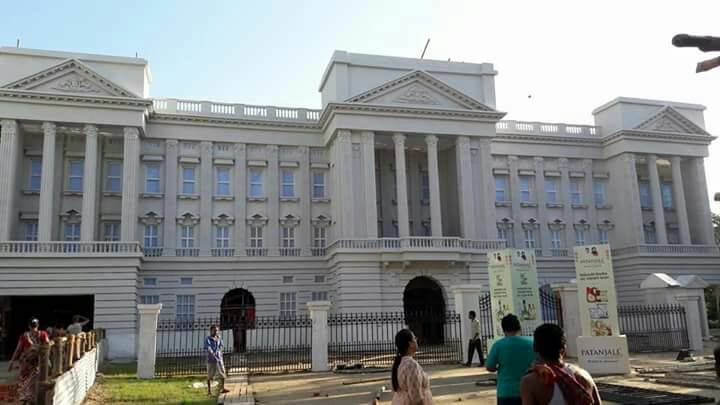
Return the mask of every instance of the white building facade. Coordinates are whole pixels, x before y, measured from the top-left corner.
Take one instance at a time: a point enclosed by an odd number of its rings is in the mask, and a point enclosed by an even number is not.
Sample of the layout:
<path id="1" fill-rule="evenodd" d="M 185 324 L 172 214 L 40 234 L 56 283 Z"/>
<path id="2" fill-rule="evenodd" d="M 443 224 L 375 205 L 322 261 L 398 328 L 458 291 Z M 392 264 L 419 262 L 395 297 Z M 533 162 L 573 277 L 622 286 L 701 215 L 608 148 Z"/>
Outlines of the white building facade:
<path id="1" fill-rule="evenodd" d="M 505 121 L 495 102 L 494 69 L 491 64 L 458 63 L 335 52 L 321 80 L 322 110 L 149 98 L 151 75 L 143 59 L 4 48 L 0 48 L 0 303 L 8 331 L 14 330 L 37 302 L 68 308 L 40 314 L 56 320 L 90 305 L 95 326 L 106 328 L 114 357 L 135 356 L 138 303 L 163 303 L 161 319 L 185 320 L 211 316 L 238 305 L 257 314 L 288 316 L 304 313 L 308 301 L 329 299 L 337 312 L 392 311 L 429 306 L 453 309 L 452 285 L 487 283 L 485 252 L 507 246 L 536 249 L 541 283 L 564 282 L 574 278 L 573 245 L 609 242 L 613 248 L 617 286 L 623 304 L 643 301 L 638 284 L 652 272 L 699 276 L 713 284 L 720 284 L 720 256 L 714 242 L 703 161 L 713 137 L 705 131 L 702 105 L 619 97 L 593 111 L 595 125 Z"/>

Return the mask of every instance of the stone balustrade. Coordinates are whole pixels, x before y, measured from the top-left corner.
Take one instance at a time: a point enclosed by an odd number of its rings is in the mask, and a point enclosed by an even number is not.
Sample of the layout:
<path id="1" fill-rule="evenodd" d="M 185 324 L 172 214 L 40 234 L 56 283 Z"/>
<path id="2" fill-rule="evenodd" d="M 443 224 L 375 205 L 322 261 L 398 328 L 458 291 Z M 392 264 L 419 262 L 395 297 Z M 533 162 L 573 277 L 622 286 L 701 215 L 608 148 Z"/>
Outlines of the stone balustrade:
<path id="1" fill-rule="evenodd" d="M 506 121 L 501 121 L 496 124 L 496 129 L 498 134 L 525 134 L 553 136 L 572 137 L 601 137 L 600 127 L 587 125 L 576 125 L 561 123 L 552 123 L 508 120 Z"/>
<path id="2" fill-rule="evenodd" d="M 142 253 L 141 245 L 137 242 L 111 242 L 101 241 L 79 242 L 57 241 L 42 242 L 34 241 L 2 241 L 0 244 L 0 256 L 13 256 L 54 255 L 58 254 L 63 255 L 96 255 L 100 256 L 117 255 L 121 256 L 125 255 L 132 256 L 136 256 Z"/>
<path id="3" fill-rule="evenodd" d="M 183 100 L 177 99 L 153 99 L 153 110 L 158 113 L 169 114 L 194 115 L 203 116 L 217 116 L 230 118 L 260 120 L 267 121 L 275 121 L 306 122 L 313 123 L 318 122 L 321 114 L 321 110 L 302 108 L 292 108 L 272 106 L 260 106 L 254 105 L 221 103 L 206 101 Z"/>
<path id="4" fill-rule="evenodd" d="M 669 244 L 642 244 L 640 245 L 632 246 L 615 249 L 612 250 L 612 256 L 620 256 L 638 254 L 667 255 L 705 255 L 714 256 L 718 255 L 718 246 L 714 245 L 691 245 Z"/>

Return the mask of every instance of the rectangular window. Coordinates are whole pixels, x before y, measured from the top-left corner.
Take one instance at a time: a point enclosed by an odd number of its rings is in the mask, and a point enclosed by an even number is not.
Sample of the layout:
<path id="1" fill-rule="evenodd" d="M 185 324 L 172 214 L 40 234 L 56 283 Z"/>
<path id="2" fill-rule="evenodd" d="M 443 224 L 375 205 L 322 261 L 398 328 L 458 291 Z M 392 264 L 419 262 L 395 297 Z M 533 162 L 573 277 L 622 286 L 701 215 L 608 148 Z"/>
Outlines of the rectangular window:
<path id="1" fill-rule="evenodd" d="M 145 166 L 145 193 L 160 193 L 161 190 L 160 187 L 161 182 L 160 177 L 160 166 L 157 164 L 150 164 Z"/>
<path id="2" fill-rule="evenodd" d="M 545 181 L 546 203 L 554 204 L 559 202 L 558 199 L 558 180 L 555 178 L 546 178 Z"/>
<path id="3" fill-rule="evenodd" d="M 153 287 L 157 286 L 157 279 L 155 278 L 143 278 L 143 285 L 146 287 Z"/>
<path id="4" fill-rule="evenodd" d="M 520 201 L 526 203 L 531 201 L 532 194 L 531 183 L 531 178 L 528 176 L 520 176 L 519 179 L 520 197 Z"/>
<path id="5" fill-rule="evenodd" d="M 314 171 L 313 174 L 313 198 L 316 198 L 320 199 L 325 198 L 326 194 L 325 187 L 325 173 L 320 171 Z"/>
<path id="6" fill-rule="evenodd" d="M 70 160 L 69 163 L 68 191 L 73 192 L 83 192 L 83 160 Z"/>
<path id="7" fill-rule="evenodd" d="M 421 177 L 421 184 L 422 188 L 421 191 L 421 199 L 424 201 L 429 201 L 430 199 L 430 193 L 429 176 L 427 173 L 423 173 Z"/>
<path id="8" fill-rule="evenodd" d="M 534 249 L 536 245 L 534 229 L 527 229 L 525 231 L 524 229 L 525 244 L 525 248 L 530 249 Z"/>
<path id="9" fill-rule="evenodd" d="M 216 167 L 216 189 L 215 193 L 219 196 L 231 196 L 230 179 L 230 167 Z"/>
<path id="10" fill-rule="evenodd" d="M 251 248 L 263 248 L 263 228 L 260 226 L 250 226 L 250 236 L 249 240 Z"/>
<path id="11" fill-rule="evenodd" d="M 182 167 L 182 194 L 194 194 L 196 189 L 196 180 L 195 171 L 196 173 L 195 167 Z"/>
<path id="12" fill-rule="evenodd" d="M 120 222 L 105 222 L 103 225 L 103 241 L 120 241 Z"/>
<path id="13" fill-rule="evenodd" d="M 144 226 L 144 248 L 154 248 L 159 246 L 159 239 L 158 234 L 159 234 L 158 230 L 159 226 L 156 224 L 149 224 Z"/>
<path id="14" fill-rule="evenodd" d="M 253 198 L 259 198 L 263 197 L 263 173 L 261 169 L 251 169 L 249 177 L 249 196 Z"/>
<path id="15" fill-rule="evenodd" d="M 80 223 L 66 223 L 64 226 L 64 241 L 80 241 Z"/>
<path id="16" fill-rule="evenodd" d="M 324 283 L 325 281 L 325 276 L 323 275 L 316 275 L 314 278 L 314 282 L 317 283 Z"/>
<path id="17" fill-rule="evenodd" d="M 672 183 L 661 183 L 661 192 L 663 207 L 665 209 L 673 209 L 673 198 Z"/>
<path id="18" fill-rule="evenodd" d="M 325 248 L 327 240 L 326 237 L 326 228 L 321 226 L 317 226 L 313 228 L 313 237 L 312 244 L 313 248 Z"/>
<path id="19" fill-rule="evenodd" d="M 106 187 L 106 192 L 113 192 L 118 193 L 122 191 L 122 163 L 118 161 L 109 161 L 107 164 Z"/>
<path id="20" fill-rule="evenodd" d="M 668 228 L 667 231 L 667 235 L 668 243 L 671 244 L 680 244 L 680 240 L 679 229 L 677 228 Z"/>
<path id="21" fill-rule="evenodd" d="M 28 187 L 30 191 L 39 191 L 41 187 L 41 183 L 42 163 L 41 159 L 30 159 L 30 175 Z"/>
<path id="22" fill-rule="evenodd" d="M 562 245 L 561 235 L 559 230 L 551 230 L 551 245 L 552 249 L 561 249 Z"/>
<path id="23" fill-rule="evenodd" d="M 571 204 L 578 205 L 583 204 L 583 180 L 572 180 L 570 184 L 571 192 Z"/>
<path id="24" fill-rule="evenodd" d="M 195 313 L 195 295 L 177 295 L 176 308 L 176 322 L 193 322 Z"/>
<path id="25" fill-rule="evenodd" d="M 157 304 L 160 302 L 159 297 L 159 295 L 141 295 L 140 298 L 140 303 L 143 304 Z"/>
<path id="26" fill-rule="evenodd" d="M 193 281 L 192 277 L 181 277 L 180 280 L 180 285 L 185 286 L 191 286 L 193 282 Z"/>
<path id="27" fill-rule="evenodd" d="M 187 249 L 188 248 L 194 248 L 195 244 L 194 231 L 194 226 L 189 225 L 181 226 L 181 248 Z"/>
<path id="28" fill-rule="evenodd" d="M 294 318 L 296 314 L 296 292 L 286 292 L 284 293 L 280 293 L 280 317 L 287 319 Z"/>
<path id="29" fill-rule="evenodd" d="M 607 230 L 603 230 L 601 228 L 598 232 L 598 239 L 600 244 L 608 244 L 609 242 L 609 234 Z"/>
<path id="30" fill-rule="evenodd" d="M 294 277 L 292 276 L 283 276 L 282 279 L 282 283 L 284 284 L 288 284 L 293 283 L 294 279 Z"/>
<path id="31" fill-rule="evenodd" d="M 216 226 L 215 233 L 215 247 L 219 249 L 228 249 L 230 246 L 229 242 L 230 242 L 229 230 L 230 230 L 229 226 L 218 225 L 220 226 Z"/>
<path id="32" fill-rule="evenodd" d="M 506 247 L 510 247 L 513 246 L 512 239 L 512 230 L 504 227 L 498 227 L 497 231 L 498 239 L 500 240 L 504 240 L 506 243 Z"/>
<path id="33" fill-rule="evenodd" d="M 657 244 L 657 239 L 656 232 L 654 227 L 647 227 L 646 225 L 644 232 L 645 243 L 650 244 Z"/>
<path id="34" fill-rule="evenodd" d="M 24 223 L 24 230 L 25 234 L 24 237 L 25 241 L 37 241 L 38 239 L 38 222 L 36 221 L 29 221 Z"/>
<path id="35" fill-rule="evenodd" d="M 495 202 L 503 202 L 508 201 L 507 194 L 507 180 L 506 176 L 501 176 L 495 175 Z"/>
<path id="36" fill-rule="evenodd" d="M 328 292 L 326 291 L 313 291 L 312 294 L 311 300 L 314 301 L 328 301 Z"/>
<path id="37" fill-rule="evenodd" d="M 639 184 L 639 188 L 641 207 L 644 208 L 652 208 L 652 202 L 650 188 L 649 183 L 642 180 Z"/>
<path id="38" fill-rule="evenodd" d="M 596 206 L 605 206 L 607 205 L 606 182 L 598 180 L 594 181 L 594 201 Z"/>
<path id="39" fill-rule="evenodd" d="M 281 175 L 282 182 L 281 187 L 281 197 L 290 198 L 295 197 L 295 187 L 294 174 L 293 170 L 284 169 L 286 170 L 282 170 Z"/>
<path id="40" fill-rule="evenodd" d="M 585 231 L 583 230 L 578 229 L 576 230 L 575 231 L 575 245 L 578 246 L 582 246 L 586 244 L 585 235 Z"/>
<path id="41" fill-rule="evenodd" d="M 282 227 L 281 248 L 295 248 L 295 227 Z"/>

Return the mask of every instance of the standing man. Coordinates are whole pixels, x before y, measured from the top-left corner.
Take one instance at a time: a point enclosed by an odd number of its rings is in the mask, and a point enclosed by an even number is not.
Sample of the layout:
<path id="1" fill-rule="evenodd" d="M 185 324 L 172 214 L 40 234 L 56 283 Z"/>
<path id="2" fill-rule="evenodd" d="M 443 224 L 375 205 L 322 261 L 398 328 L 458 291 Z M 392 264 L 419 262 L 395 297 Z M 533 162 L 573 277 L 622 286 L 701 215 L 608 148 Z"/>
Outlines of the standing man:
<path id="1" fill-rule="evenodd" d="M 211 396 L 211 383 L 213 379 L 217 377 L 219 381 L 219 394 L 230 392 L 224 388 L 224 383 L 226 376 L 222 353 L 223 345 L 222 340 L 218 333 L 218 328 L 216 325 L 212 325 L 210 329 L 210 335 L 205 339 L 204 348 L 208 353 L 207 360 L 207 372 L 208 378 L 207 382 L 208 392 L 208 396 Z"/>
<path id="2" fill-rule="evenodd" d="M 476 316 L 476 311 L 469 311 L 469 316 L 471 328 L 471 338 L 469 342 L 468 349 L 468 357 L 466 365 L 468 367 L 472 366 L 471 365 L 475 350 L 477 352 L 479 357 L 480 367 L 484 366 L 485 361 L 483 355 L 482 340 L 480 334 L 480 323 Z"/>
<path id="3" fill-rule="evenodd" d="M 72 318 L 72 323 L 68 326 L 66 330 L 67 334 L 72 335 L 78 335 L 83 332 L 83 328 L 90 322 L 90 319 L 81 315 L 74 315 Z"/>
<path id="4" fill-rule="evenodd" d="M 497 405 L 522 405 L 520 384 L 523 377 L 533 364 L 535 360 L 532 338 L 520 336 L 521 326 L 517 316 L 508 313 L 500 322 L 505 336 L 494 342 L 487 359 L 487 370 L 491 372 L 497 372 Z"/>

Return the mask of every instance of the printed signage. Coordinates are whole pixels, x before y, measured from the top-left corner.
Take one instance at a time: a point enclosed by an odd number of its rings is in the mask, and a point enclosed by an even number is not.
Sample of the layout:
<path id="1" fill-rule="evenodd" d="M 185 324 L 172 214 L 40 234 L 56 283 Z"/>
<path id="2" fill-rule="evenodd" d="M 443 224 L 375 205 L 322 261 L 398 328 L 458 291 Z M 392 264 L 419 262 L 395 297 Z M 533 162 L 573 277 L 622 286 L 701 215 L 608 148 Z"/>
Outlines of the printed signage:
<path id="1" fill-rule="evenodd" d="M 495 339 L 504 336 L 501 325 L 501 321 L 504 316 L 511 313 L 518 317 L 524 330 L 533 330 L 540 324 L 542 320 L 538 286 L 535 256 L 533 250 L 517 250 L 507 249 L 505 250 L 488 253 L 488 265 L 493 327 Z"/>

